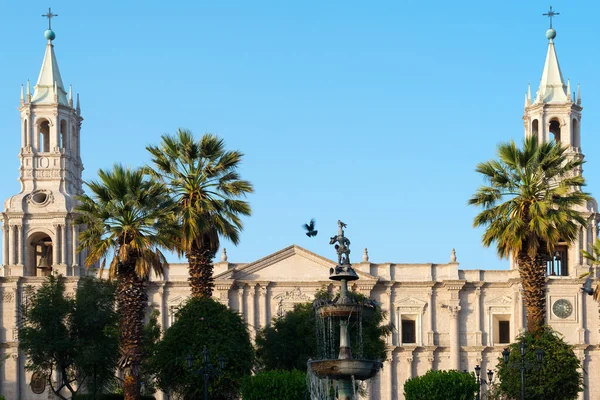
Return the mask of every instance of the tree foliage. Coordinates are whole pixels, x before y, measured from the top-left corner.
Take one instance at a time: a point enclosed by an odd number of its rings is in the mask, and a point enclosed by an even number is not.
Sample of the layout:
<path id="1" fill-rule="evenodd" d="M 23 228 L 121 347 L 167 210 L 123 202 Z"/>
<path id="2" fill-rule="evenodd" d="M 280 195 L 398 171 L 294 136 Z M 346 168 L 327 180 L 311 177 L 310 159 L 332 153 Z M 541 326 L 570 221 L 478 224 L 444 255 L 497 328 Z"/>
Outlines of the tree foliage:
<path id="1" fill-rule="evenodd" d="M 241 391 L 243 400 L 261 400 L 268 399 L 291 400 L 304 400 L 308 399 L 309 393 L 306 378 L 306 373 L 297 370 L 287 371 L 275 370 L 273 371 L 263 371 L 251 376 L 246 376 L 243 381 Z"/>
<path id="2" fill-rule="evenodd" d="M 92 266 L 99 262 L 103 265 L 110 258 L 109 276 L 117 280 L 116 296 L 119 313 L 119 340 L 120 356 L 117 367 L 123 372 L 125 399 L 130 400 L 138 400 L 140 395 L 140 371 L 143 354 L 143 322 L 145 315 L 147 300 L 147 286 L 150 274 L 153 270 L 158 276 L 162 274 L 166 260 L 160 249 L 171 249 L 175 240 L 179 233 L 173 211 L 174 204 L 166 193 L 165 187 L 146 176 L 141 169 L 131 169 L 117 164 L 110 170 L 98 170 L 99 180 L 86 183 L 91 193 L 78 197 L 78 223 L 87 226 L 79 235 L 80 244 L 79 249 L 87 249 L 86 266 Z"/>
<path id="3" fill-rule="evenodd" d="M 467 203 L 484 208 L 475 218 L 474 227 L 485 227 L 482 241 L 485 246 L 496 244 L 498 255 L 507 258 L 512 255 L 517 261 L 524 291 L 524 302 L 527 309 L 527 326 L 530 331 L 535 331 L 544 325 L 546 312 L 545 276 L 547 255 L 552 254 L 559 241 L 570 243 L 577 237 L 580 227 L 586 225 L 586 220 L 577 207 L 585 204 L 591 197 L 580 189 L 586 182 L 578 171 L 583 163 L 582 158 L 568 156 L 567 147 L 555 141 L 540 143 L 536 134 L 525 139 L 522 150 L 513 141 L 498 145 L 498 158 L 477 165 L 476 171 L 482 175 L 487 184 L 480 187 Z"/>
<path id="4" fill-rule="evenodd" d="M 457 400 L 473 400 L 477 391 L 477 384 L 474 374 L 471 374 L 454 370 L 444 371 L 438 371 L 430 370 L 424 375 L 409 379 L 404 383 L 404 395 L 406 400 L 446 400 L 450 399 Z"/>
<path id="5" fill-rule="evenodd" d="M 293 310 L 273 320 L 270 326 L 266 327 L 259 331 L 256 338 L 257 360 L 259 368 L 267 370 L 305 370 L 309 358 L 315 358 L 318 354 L 316 334 L 317 330 L 316 317 L 312 302 L 296 304 Z M 387 314 L 377 305 L 375 312 L 369 316 L 365 316 L 362 324 L 363 336 L 363 353 L 370 358 L 377 359 L 386 359 L 386 346 L 385 337 L 391 334 L 394 327 L 390 324 L 382 324 Z M 316 295 L 316 299 L 331 299 L 333 294 L 320 290 Z M 357 292 L 349 292 L 349 296 L 359 301 L 367 298 Z M 351 344 L 353 348 L 357 350 L 357 343 L 353 339 Z"/>
<path id="6" fill-rule="evenodd" d="M 181 234 L 177 239 L 177 251 L 188 259 L 192 296 L 210 297 L 214 286 L 212 261 L 219 246 L 219 238 L 223 237 L 236 245 L 239 241 L 239 235 L 244 226 L 240 217 L 251 215 L 250 204 L 242 199 L 253 190 L 251 183 L 241 179 L 238 170 L 244 155 L 239 151 L 227 151 L 224 140 L 215 135 L 207 133 L 197 140 L 189 130 L 179 129 L 175 135 L 162 135 L 160 146 L 146 146 L 152 157 L 153 166 L 145 169 L 150 175 L 166 185 L 177 206 L 176 211 L 181 227 Z"/>
<path id="7" fill-rule="evenodd" d="M 115 311 L 114 285 L 104 281 L 87 278 L 81 279 L 74 299 L 65 296 L 65 278 L 49 276 L 38 290 L 28 289 L 26 305 L 22 308 L 23 324 L 19 331 L 19 347 L 28 356 L 26 367 L 29 371 L 42 373 L 46 377 L 52 391 L 61 399 L 66 399 L 60 392 L 65 389 L 74 394 L 84 387 L 91 392 L 100 392 L 114 377 L 114 371 L 118 355 L 118 334 L 117 325 L 118 317 Z M 59 381 L 54 383 L 52 375 L 56 369 L 59 373 Z"/>
<path id="8" fill-rule="evenodd" d="M 510 355 L 508 366 L 500 357 L 497 367 L 499 381 L 498 392 L 511 398 L 519 398 L 521 389 L 520 367 L 521 363 L 520 346 L 521 340 L 526 342 L 525 397 L 529 400 L 565 400 L 576 399 L 579 392 L 583 390 L 583 376 L 579 371 L 581 365 L 579 360 L 573 351 L 573 346 L 566 343 L 562 337 L 548 326 L 545 326 L 535 334 L 528 332 L 518 337 L 516 342 L 509 345 Z M 541 364 L 538 363 L 535 352 L 538 349 L 542 349 L 545 353 Z"/>
<path id="9" fill-rule="evenodd" d="M 201 399 L 203 395 L 204 381 L 198 370 L 204 366 L 202 356 L 204 345 L 210 352 L 210 365 L 218 366 L 218 357 L 225 358 L 225 368 L 219 375 L 210 377 L 209 386 L 210 398 L 218 400 L 237 399 L 242 382 L 243 377 L 250 374 L 254 361 L 254 353 L 247 328 L 240 315 L 210 298 L 199 297 L 190 299 L 176 314 L 176 322 L 164 332 L 163 338 L 157 345 L 151 361 L 152 370 L 156 376 L 158 387 L 179 397 L 188 400 Z M 190 354 L 194 360 L 194 367 L 192 371 L 188 370 L 187 359 Z"/>

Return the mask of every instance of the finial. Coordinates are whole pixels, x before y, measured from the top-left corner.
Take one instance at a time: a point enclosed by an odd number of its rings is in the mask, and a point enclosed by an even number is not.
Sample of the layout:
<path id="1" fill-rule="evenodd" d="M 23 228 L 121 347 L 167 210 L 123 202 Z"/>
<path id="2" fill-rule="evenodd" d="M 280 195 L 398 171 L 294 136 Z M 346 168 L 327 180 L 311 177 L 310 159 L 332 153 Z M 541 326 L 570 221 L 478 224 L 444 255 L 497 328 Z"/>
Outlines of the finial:
<path id="1" fill-rule="evenodd" d="M 577 88 L 577 92 L 576 101 L 579 106 L 581 103 L 581 95 L 580 84 L 578 84 Z"/>
<path id="2" fill-rule="evenodd" d="M 52 18 L 58 16 L 58 14 L 53 14 L 51 10 L 51 8 L 49 8 L 47 13 L 46 14 L 42 14 L 42 17 L 44 17 L 48 19 L 48 28 L 45 32 L 44 35 L 49 42 L 50 40 L 50 42 L 54 40 L 56 35 L 55 34 L 52 30 L 51 26 L 51 22 Z"/>
<path id="3" fill-rule="evenodd" d="M 31 93 L 30 82 L 28 79 L 27 84 L 26 94 L 27 102 L 29 103 L 31 99 Z"/>
<path id="4" fill-rule="evenodd" d="M 451 252 L 450 262 L 452 263 L 456 263 L 457 261 L 456 252 L 454 248 L 453 248 Z"/>
<path id="5" fill-rule="evenodd" d="M 552 24 L 552 18 L 555 16 L 560 15 L 560 13 L 554 12 L 552 8 L 552 6 L 550 6 L 550 10 L 546 13 L 542 15 L 548 17 L 550 21 L 550 26 L 546 33 L 546 38 L 551 41 L 556 37 L 556 31 L 553 29 Z"/>
<path id="6" fill-rule="evenodd" d="M 221 262 L 227 262 L 228 260 L 226 249 L 227 248 L 223 248 L 222 250 L 221 257 Z"/>
<path id="7" fill-rule="evenodd" d="M 529 82 L 528 85 L 527 96 L 529 103 L 531 103 L 531 86 Z"/>
<path id="8" fill-rule="evenodd" d="M 77 93 L 76 108 L 76 109 L 79 114 L 80 110 L 80 104 L 79 93 Z"/>
<path id="9" fill-rule="evenodd" d="M 530 104 L 527 94 L 526 92 L 525 97 L 525 99 L 524 104 L 525 108 L 529 106 Z"/>
<path id="10" fill-rule="evenodd" d="M 22 85 L 21 84 L 20 100 L 21 104 L 24 104 L 24 86 Z"/>
<path id="11" fill-rule="evenodd" d="M 369 262 L 369 256 L 367 248 L 365 248 L 363 254 L 362 258 L 362 262 L 366 262 L 365 263 Z"/>
<path id="12" fill-rule="evenodd" d="M 567 90 L 567 100 L 571 101 L 569 100 L 573 99 L 571 97 L 571 92 L 570 79 L 568 79 Z"/>
<path id="13" fill-rule="evenodd" d="M 69 88 L 68 102 L 70 107 L 73 107 L 73 102 L 72 89 L 72 85 L 70 85 Z"/>

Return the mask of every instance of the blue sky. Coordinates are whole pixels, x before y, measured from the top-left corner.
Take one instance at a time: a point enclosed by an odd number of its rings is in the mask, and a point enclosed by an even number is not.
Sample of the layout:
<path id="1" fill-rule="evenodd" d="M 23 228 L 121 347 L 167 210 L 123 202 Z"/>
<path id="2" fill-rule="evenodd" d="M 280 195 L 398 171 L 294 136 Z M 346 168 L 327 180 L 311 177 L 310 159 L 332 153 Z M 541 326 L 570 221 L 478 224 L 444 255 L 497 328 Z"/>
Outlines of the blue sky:
<path id="1" fill-rule="evenodd" d="M 509 264 L 481 245 L 481 230 L 471 228 L 477 210 L 465 204 L 481 182 L 474 165 L 493 156 L 497 143 L 523 137 L 523 97 L 529 81 L 535 94 L 545 59 L 548 3 L 513 1 L 499 3 L 476 1 L 449 2 L 347 1 L 228 1 L 120 2 L 107 0 L 101 3 L 74 1 L 53 1 L 55 49 L 64 83 L 80 93 L 83 118 L 82 153 L 85 180 L 94 178 L 98 168 L 108 168 L 116 161 L 137 167 L 148 161 L 145 145 L 158 143 L 160 135 L 184 126 L 199 135 L 208 131 L 224 136 L 228 147 L 246 153 L 241 175 L 255 184 L 256 193 L 249 197 L 253 210 L 237 248 L 225 242 L 231 262 L 250 262 L 294 243 L 333 259 L 336 252 L 327 244 L 339 218 L 348 224 L 353 260 L 359 261 L 363 248 L 368 247 L 372 262 L 418 263 L 423 262 L 446 263 L 454 246 L 462 269 L 503 269 Z M 20 85 L 30 79 L 36 81 L 44 52 L 47 2 L 33 1 L 3 3 L 3 43 L 0 49 L 0 199 L 18 193 L 18 155 L 20 140 L 18 105 Z M 584 167 L 590 193 L 600 193 L 600 80 L 597 67 L 600 63 L 595 32 L 600 3 L 589 1 L 551 3 L 560 14 L 555 20 L 557 51 L 563 74 L 574 86 L 580 82 L 583 97 L 582 148 L 588 162 Z M 300 225 L 315 217 L 319 236 L 307 238 Z"/>

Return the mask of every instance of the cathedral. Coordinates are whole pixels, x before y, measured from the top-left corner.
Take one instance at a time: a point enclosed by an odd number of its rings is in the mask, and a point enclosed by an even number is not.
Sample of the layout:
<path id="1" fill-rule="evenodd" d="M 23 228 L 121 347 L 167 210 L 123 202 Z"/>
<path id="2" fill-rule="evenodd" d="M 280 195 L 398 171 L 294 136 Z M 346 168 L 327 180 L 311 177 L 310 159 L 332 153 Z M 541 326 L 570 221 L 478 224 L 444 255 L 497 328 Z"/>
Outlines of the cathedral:
<path id="1" fill-rule="evenodd" d="M 82 193 L 82 175 L 84 154 L 80 154 L 82 115 L 78 98 L 63 84 L 53 46 L 54 32 L 49 29 L 45 34 L 47 45 L 35 87 L 22 87 L 20 102 L 21 138 L 19 178 L 22 190 L 5 201 L 2 216 L 2 235 L 0 355 L 3 362 L 0 372 L 0 394 L 11 400 L 53 399 L 51 391 L 25 370 L 25 355 L 18 350 L 18 329 L 21 319 L 19 306 L 27 302 L 25 287 L 39 286 L 48 274 L 63 274 L 67 280 L 67 290 L 72 292 L 81 276 L 90 272 L 82 266 L 85 255 L 76 251 L 79 228 L 75 222 L 75 196 Z M 375 400 L 402 400 L 404 382 L 431 369 L 473 370 L 477 364 L 484 370 L 495 368 L 502 351 L 525 328 L 525 312 L 519 274 L 513 262 L 508 270 L 462 270 L 453 249 L 447 262 L 410 264 L 372 262 L 365 248 L 361 261 L 352 264 L 361 279 L 353 283 L 353 289 L 380 302 L 397 329 L 388 340 L 388 353 L 383 370 L 372 382 L 368 398 Z M 249 263 L 230 262 L 224 249 L 214 266 L 216 299 L 242 315 L 252 335 L 298 303 L 311 301 L 318 289 L 334 284 L 326 278 L 337 262 L 294 245 Z M 600 399 L 600 383 L 592 376 L 599 370 L 600 316 L 597 303 L 581 290 L 583 280 L 578 277 L 592 269 L 580 254 L 582 249 L 588 250 L 597 237 L 598 209 L 594 200 L 580 209 L 588 221 L 588 228 L 582 228 L 573 244 L 562 243 L 547 261 L 547 321 L 573 345 L 583 367 L 585 388 L 578 399 Z M 546 34 L 548 48 L 539 88 L 534 96 L 527 90 L 523 116 L 525 136 L 537 133 L 540 141 L 559 141 L 568 146 L 570 157 L 584 157 L 580 146 L 582 104 L 579 87 L 573 93 L 570 83 L 563 78 L 554 44 L 556 32 L 551 28 Z M 189 295 L 187 264 L 171 264 L 161 280 L 154 279 L 149 287 L 148 311 L 159 310 L 161 325 L 166 329 L 173 323 L 175 310 Z"/>

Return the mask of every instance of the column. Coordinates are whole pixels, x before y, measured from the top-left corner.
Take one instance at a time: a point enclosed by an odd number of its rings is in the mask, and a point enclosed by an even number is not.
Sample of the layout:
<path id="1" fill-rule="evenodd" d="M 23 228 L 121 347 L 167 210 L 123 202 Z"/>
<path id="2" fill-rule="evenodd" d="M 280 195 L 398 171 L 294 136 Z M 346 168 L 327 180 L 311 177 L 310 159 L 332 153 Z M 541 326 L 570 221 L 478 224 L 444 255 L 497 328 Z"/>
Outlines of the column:
<path id="1" fill-rule="evenodd" d="M 392 400 L 392 371 L 394 359 L 393 346 L 388 346 L 388 350 L 386 360 L 380 373 L 380 396 L 381 400 Z"/>
<path id="2" fill-rule="evenodd" d="M 259 289 L 260 298 L 260 302 L 259 309 L 261 305 L 263 310 L 260 310 L 260 315 L 261 319 L 260 323 L 260 327 L 263 328 L 269 325 L 269 309 L 268 288 L 269 282 L 265 283 L 261 283 Z"/>
<path id="3" fill-rule="evenodd" d="M 589 227 L 581 227 L 582 231 L 582 239 L 583 243 L 582 246 L 583 250 L 588 251 L 589 251 L 588 242 L 588 235 Z M 580 251 L 580 263 L 587 265 L 588 263 L 581 253 Z"/>
<path id="4" fill-rule="evenodd" d="M 387 298 L 387 307 L 388 307 L 387 312 L 388 310 L 387 317 L 387 323 L 393 322 L 393 318 L 392 311 L 393 307 L 392 298 L 392 285 L 394 284 L 386 284 L 385 288 L 385 292 L 384 292 Z M 393 334 L 393 333 L 387 337 L 386 341 L 388 345 L 392 345 L 394 341 Z M 382 300 L 382 304 L 385 304 L 384 302 Z"/>
<path id="5" fill-rule="evenodd" d="M 66 242 L 66 224 L 62 224 L 61 226 L 60 224 L 61 240 L 61 257 L 60 262 L 61 264 L 65 264 L 67 263 L 66 256 L 67 243 Z"/>
<path id="6" fill-rule="evenodd" d="M 578 307 L 577 311 L 578 321 L 578 344 L 585 344 L 586 335 L 586 331 L 584 323 L 584 315 L 583 310 L 584 298 L 585 298 L 583 290 L 578 290 Z"/>
<path id="7" fill-rule="evenodd" d="M 73 223 L 72 226 L 72 263 L 75 270 L 75 267 L 79 266 L 79 263 L 77 258 L 78 254 L 77 252 L 78 240 L 78 226 Z"/>
<path id="8" fill-rule="evenodd" d="M 12 265 L 16 265 L 17 263 L 16 259 L 17 257 L 16 250 L 15 252 L 16 247 L 15 240 L 16 239 L 15 234 L 15 225 L 10 224 L 12 225 L 9 225 L 9 264 Z"/>
<path id="9" fill-rule="evenodd" d="M 585 392 L 591 392 L 590 388 L 589 381 L 591 377 L 586 373 L 586 368 L 585 364 L 586 358 L 585 350 L 581 349 L 576 349 L 575 352 L 580 362 L 581 368 L 579 369 L 579 373 L 582 374 L 584 381 L 585 389 L 583 392 L 579 392 L 577 399 L 580 400 L 585 400 Z"/>
<path id="10" fill-rule="evenodd" d="M 3 234 L 2 241 L 3 239 L 2 254 L 2 265 L 5 266 L 9 264 L 8 256 L 9 250 L 9 239 L 8 234 L 9 230 L 8 226 L 5 222 L 3 225 L 3 229 L 2 230 Z M 5 272 L 5 277 L 6 275 L 6 270 Z"/>
<path id="11" fill-rule="evenodd" d="M 434 346 L 435 340 L 434 326 L 433 303 L 433 288 L 429 288 L 427 293 L 428 297 L 427 313 L 428 315 L 429 330 L 427 333 L 427 346 Z"/>
<path id="12" fill-rule="evenodd" d="M 244 284 L 242 283 L 238 283 L 238 291 L 237 289 L 238 297 L 238 311 L 240 315 L 241 315 L 244 322 L 248 323 L 247 315 L 244 311 Z"/>
<path id="13" fill-rule="evenodd" d="M 18 246 L 17 250 L 19 255 L 19 259 L 18 264 L 22 266 L 25 264 L 25 233 L 22 224 L 18 224 L 20 225 L 17 225 Z"/>
<path id="14" fill-rule="evenodd" d="M 254 338 L 257 330 L 257 323 L 256 319 L 257 315 L 256 311 L 256 300 L 257 288 L 256 283 L 252 283 L 249 287 L 247 302 L 248 323 L 250 331 L 252 338 Z"/>
<path id="15" fill-rule="evenodd" d="M 461 307 L 458 304 L 453 306 L 448 306 L 448 310 L 450 315 L 450 330 L 449 334 L 450 340 L 450 369 L 455 369 L 460 371 L 460 348 L 459 321 L 459 315 Z"/>
<path id="16" fill-rule="evenodd" d="M 482 341 L 481 318 L 481 284 L 477 284 L 475 291 L 475 323 L 476 327 L 475 336 L 475 346 L 482 346 Z"/>
<path id="17" fill-rule="evenodd" d="M 158 289 L 160 305 L 159 307 L 160 313 L 160 322 L 163 329 L 161 329 L 161 338 L 167 326 L 168 318 L 168 312 L 165 300 L 164 291 L 164 286 L 163 286 Z"/>

